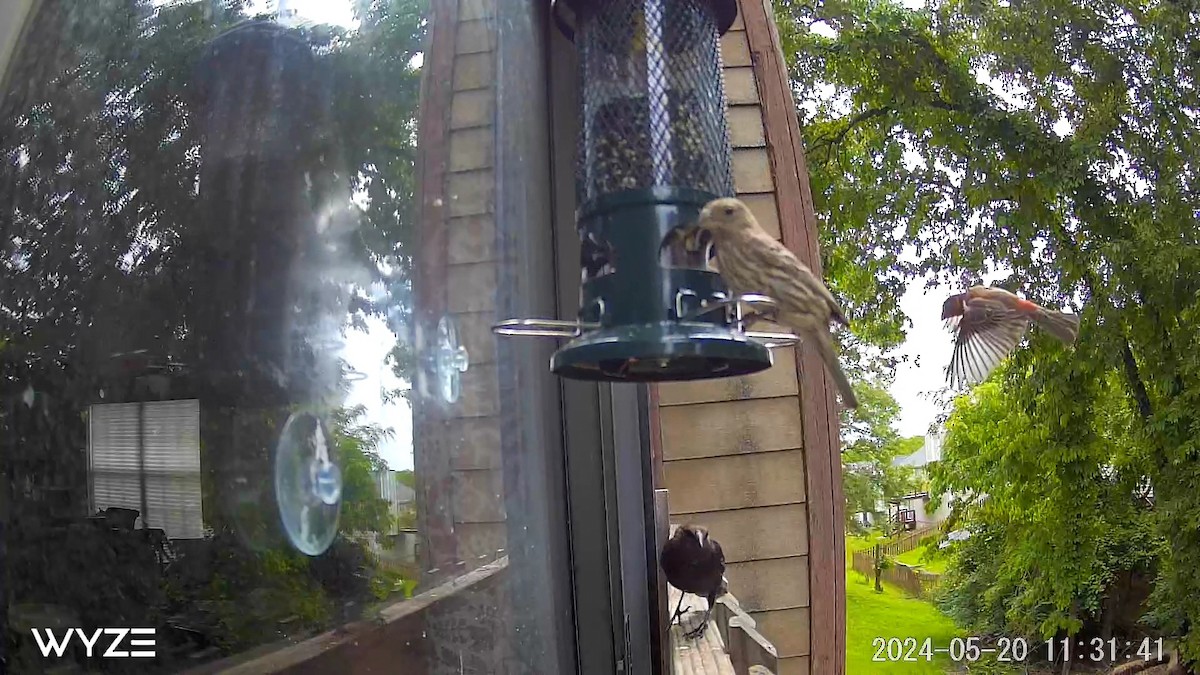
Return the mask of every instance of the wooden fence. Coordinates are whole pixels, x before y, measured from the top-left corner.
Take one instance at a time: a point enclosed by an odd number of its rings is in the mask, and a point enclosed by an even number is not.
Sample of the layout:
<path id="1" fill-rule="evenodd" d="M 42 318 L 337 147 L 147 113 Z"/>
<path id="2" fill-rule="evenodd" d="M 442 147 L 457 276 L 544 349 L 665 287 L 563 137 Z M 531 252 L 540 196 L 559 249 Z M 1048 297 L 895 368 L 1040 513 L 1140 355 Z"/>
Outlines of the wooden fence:
<path id="1" fill-rule="evenodd" d="M 923 528 L 906 533 L 897 538 L 892 541 L 882 544 L 884 554 L 891 556 L 895 556 L 913 550 L 925 540 L 938 534 L 939 528 L 937 525 L 931 525 Z"/>
<path id="2" fill-rule="evenodd" d="M 893 585 L 912 597 L 930 600 L 939 579 L 939 575 L 921 571 L 899 563 L 894 564 L 881 572 L 880 578 L 883 582 Z M 870 582 L 874 583 L 874 550 L 854 552 L 852 556 L 852 566 L 854 570 L 866 576 Z M 881 549 L 882 554 L 891 556 L 897 554 L 889 552 L 889 547 L 897 546 L 902 554 L 918 546 L 919 538 L 912 541 L 900 541 L 877 545 L 874 549 Z M 925 532 L 925 537 L 930 536 L 930 532 Z"/>

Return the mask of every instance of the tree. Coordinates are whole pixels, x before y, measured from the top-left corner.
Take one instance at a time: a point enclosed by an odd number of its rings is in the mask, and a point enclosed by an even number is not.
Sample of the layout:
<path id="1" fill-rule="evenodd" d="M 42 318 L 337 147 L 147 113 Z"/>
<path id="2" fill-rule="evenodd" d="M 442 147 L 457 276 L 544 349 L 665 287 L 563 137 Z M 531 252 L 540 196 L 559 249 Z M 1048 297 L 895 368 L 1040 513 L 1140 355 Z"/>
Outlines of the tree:
<path id="1" fill-rule="evenodd" d="M 967 625 L 1044 640 L 1061 634 L 1101 633 L 1104 621 L 1114 621 L 1114 607 L 1105 615 L 1104 599 L 1115 592 L 1118 581 L 1131 576 L 1150 577 L 1164 546 L 1153 530 L 1152 512 L 1142 490 L 1137 443 L 1126 431 L 1131 412 L 1120 394 L 1120 383 L 1112 377 L 1080 382 L 1075 394 L 1089 402 L 1093 413 L 1055 419 L 1039 411 L 1040 401 L 1028 406 L 998 381 L 989 381 L 959 400 L 948 422 L 942 460 L 932 468 L 934 492 L 964 494 L 967 504 L 986 494 L 986 498 L 953 526 L 972 532 L 968 540 L 952 544 L 959 556 L 943 592 L 954 615 Z"/>
<path id="2" fill-rule="evenodd" d="M 884 553 L 882 545 L 876 543 L 871 550 L 871 554 L 874 584 L 874 590 L 878 593 L 883 593 L 884 589 L 882 585 L 882 576 L 883 572 L 890 568 L 894 567 L 894 562 L 889 556 Z"/>
<path id="3" fill-rule="evenodd" d="M 1181 652 L 1193 664 L 1200 653 L 1200 531 L 1194 525 L 1200 517 L 1200 444 L 1194 432 L 1200 403 L 1200 360 L 1192 346 L 1200 335 L 1200 188 L 1197 184 L 1200 22 L 1191 3 L 1057 0 L 993 3 L 974 0 L 934 0 L 918 11 L 880 0 L 776 3 L 786 53 L 802 107 L 814 202 L 823 223 L 822 242 L 831 284 L 866 342 L 887 349 L 901 321 L 895 301 L 905 285 L 922 276 L 967 284 L 989 271 L 1003 275 L 1000 284 L 1045 304 L 1083 309 L 1082 337 L 1071 353 L 1033 334 L 999 385 L 1025 409 L 1026 420 L 1056 444 L 1079 448 L 1071 436 L 1087 423 L 1095 396 L 1080 396 L 1079 389 L 1107 388 L 1116 409 L 1127 410 L 1129 467 L 1153 491 L 1153 530 L 1173 545 L 1159 555 L 1152 617 L 1161 629 L 1182 637 Z M 1063 477 L 1062 491 L 1072 490 L 1097 473 L 1070 454 L 1045 466 Z M 1068 578 L 1046 593 L 1056 614 L 1068 617 L 1088 602 Z M 1007 472 L 1016 458 L 998 464 Z"/>
<path id="4" fill-rule="evenodd" d="M 354 424 L 366 411 L 364 406 L 339 410 L 335 416 L 332 430 L 337 448 L 339 465 L 342 471 L 343 487 L 342 509 L 339 521 L 339 530 L 352 535 L 371 532 L 384 533 L 389 531 L 390 515 L 388 502 L 381 498 L 375 477 L 376 473 L 387 469 L 387 463 L 377 453 L 378 444 L 393 433 L 371 424 L 363 425 Z"/>
<path id="5" fill-rule="evenodd" d="M 861 382 L 855 389 L 861 405 L 855 410 L 845 414 L 847 418 L 843 426 L 846 443 L 842 451 L 843 490 L 845 495 L 847 526 L 855 530 L 861 525 L 855 516 L 864 513 L 869 514 L 877 520 L 888 515 L 880 507 L 889 499 L 909 493 L 915 485 L 915 475 L 910 467 L 893 466 L 893 459 L 910 454 L 920 448 L 924 440 L 920 437 L 901 438 L 893 425 L 899 412 L 898 404 L 885 389 L 871 382 Z"/>

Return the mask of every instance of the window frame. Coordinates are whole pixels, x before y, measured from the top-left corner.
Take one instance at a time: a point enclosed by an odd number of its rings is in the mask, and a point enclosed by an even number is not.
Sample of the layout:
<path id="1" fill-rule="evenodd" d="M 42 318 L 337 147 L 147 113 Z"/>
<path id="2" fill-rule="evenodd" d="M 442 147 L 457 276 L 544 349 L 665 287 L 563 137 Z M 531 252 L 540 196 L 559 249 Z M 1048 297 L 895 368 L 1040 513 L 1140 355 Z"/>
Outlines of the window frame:
<path id="1" fill-rule="evenodd" d="M 660 630 L 656 540 L 654 529 L 654 480 L 649 413 L 650 388 L 643 384 L 609 384 L 562 379 L 565 445 L 576 616 L 576 640 L 579 652 L 578 671 L 581 675 L 617 673 L 663 673 L 663 652 L 668 648 L 658 637 Z M 579 237 L 576 228 L 575 158 L 579 125 L 579 82 L 577 56 L 573 44 L 556 28 L 550 26 L 547 49 L 553 148 L 555 260 L 558 264 L 558 317 L 569 320 L 578 316 L 580 294 Z M 548 4 L 540 13 L 549 15 Z"/>

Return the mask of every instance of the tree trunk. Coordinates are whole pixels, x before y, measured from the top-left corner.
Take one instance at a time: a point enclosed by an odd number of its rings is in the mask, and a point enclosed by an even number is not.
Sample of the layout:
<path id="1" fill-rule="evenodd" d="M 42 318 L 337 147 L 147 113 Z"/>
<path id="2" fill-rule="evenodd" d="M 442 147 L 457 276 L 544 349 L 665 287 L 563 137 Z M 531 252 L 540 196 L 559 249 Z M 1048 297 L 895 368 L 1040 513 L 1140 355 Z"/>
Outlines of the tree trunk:
<path id="1" fill-rule="evenodd" d="M 1125 589 L 1128 587 L 1131 574 L 1127 569 L 1120 573 L 1109 589 L 1102 611 L 1100 634 L 1101 639 L 1106 643 L 1112 638 L 1118 613 L 1120 612 Z"/>
<path id="2" fill-rule="evenodd" d="M 883 588 L 881 582 L 883 559 L 882 546 L 877 544 L 873 547 L 874 586 L 877 593 L 883 593 Z"/>
<path id="3" fill-rule="evenodd" d="M 1062 665 L 1061 675 L 1070 675 L 1072 665 L 1072 661 L 1069 657 L 1069 652 L 1064 657 L 1064 661 Z M 1078 611 L 1078 603 L 1077 598 L 1073 598 L 1069 610 L 1069 617 L 1072 619 L 1076 618 Z M 1074 639 L 1074 634 L 1068 634 L 1068 638 L 1073 641 Z"/>

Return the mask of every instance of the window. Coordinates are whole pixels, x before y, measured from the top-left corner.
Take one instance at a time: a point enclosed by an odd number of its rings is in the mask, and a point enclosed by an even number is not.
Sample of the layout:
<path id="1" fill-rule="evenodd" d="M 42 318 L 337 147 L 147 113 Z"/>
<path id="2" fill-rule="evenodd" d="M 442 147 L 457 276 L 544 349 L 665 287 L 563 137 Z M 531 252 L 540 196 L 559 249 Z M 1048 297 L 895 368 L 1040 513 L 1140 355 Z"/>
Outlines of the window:
<path id="1" fill-rule="evenodd" d="M 89 410 L 89 456 L 93 511 L 116 507 L 139 510 L 143 527 L 163 529 L 168 539 L 200 539 L 203 535 L 199 432 L 199 402 L 195 400 L 92 405 Z"/>
<path id="2" fill-rule="evenodd" d="M 500 342 L 490 328 L 501 317 L 553 315 L 579 287 L 555 262 L 556 246 L 574 236 L 571 218 L 552 218 L 556 191 L 571 189 L 571 170 L 553 168 L 546 7 L 486 0 L 292 0 L 85 3 L 27 0 L 0 6 L 0 457 L 0 510 L 7 584 L 0 592 L 7 672 L 41 672 L 68 663 L 48 663 L 31 636 L 32 629 L 150 626 L 157 630 L 156 672 L 289 671 L 495 672 L 498 663 L 526 672 L 610 672 L 628 647 L 620 632 L 624 613 L 646 622 L 645 589 L 621 580 L 622 569 L 646 569 L 644 541 L 621 555 L 611 508 L 615 488 L 597 475 L 568 489 L 567 474 L 588 475 L 602 450 L 601 431 L 617 424 L 637 455 L 638 411 L 631 392 L 618 412 L 596 405 L 604 388 L 563 386 L 545 368 L 553 343 Z M 571 538 L 607 543 L 594 560 L 577 566 Z M 164 530 L 170 555 L 153 556 L 152 530 Z M 140 512 L 134 528 L 114 527 L 122 508 Z M 71 652 L 61 658 L 96 670 L 100 660 Z M 577 636 L 593 634 L 586 658 L 577 653 Z"/>

